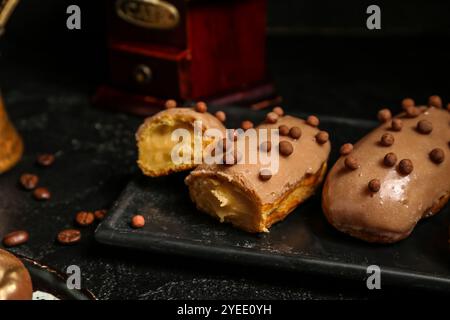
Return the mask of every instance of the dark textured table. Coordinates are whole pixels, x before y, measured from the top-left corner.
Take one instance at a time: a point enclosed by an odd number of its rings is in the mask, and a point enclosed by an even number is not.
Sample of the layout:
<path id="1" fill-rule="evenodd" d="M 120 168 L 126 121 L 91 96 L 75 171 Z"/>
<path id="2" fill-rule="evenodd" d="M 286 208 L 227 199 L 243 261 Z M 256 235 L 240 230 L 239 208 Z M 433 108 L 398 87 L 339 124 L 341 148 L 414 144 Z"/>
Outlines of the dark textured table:
<path id="1" fill-rule="evenodd" d="M 378 293 L 368 292 L 364 281 L 353 283 L 324 278 L 315 278 L 299 273 L 277 273 L 270 269 L 246 268 L 166 255 L 145 253 L 100 245 L 94 241 L 94 227 L 82 229 L 82 243 L 69 247 L 60 246 L 54 241 L 58 230 L 72 226 L 75 213 L 80 210 L 91 210 L 109 207 L 132 177 L 137 174 L 134 132 L 142 119 L 127 115 L 111 113 L 93 108 L 89 102 L 96 79 L 88 74 L 96 65 L 21 52 L 12 46 L 4 46 L 0 68 L 0 81 L 9 113 L 25 140 L 26 152 L 18 167 L 0 177 L 0 236 L 16 228 L 30 231 L 30 242 L 11 251 L 40 261 L 62 271 L 74 264 L 81 267 L 83 287 L 88 288 L 101 299 L 183 299 L 220 298 L 225 299 L 248 298 L 271 299 L 339 299 L 396 296 L 401 288 L 385 288 Z M 368 118 L 373 116 L 380 104 L 395 108 L 401 98 L 408 95 L 424 101 L 428 95 L 439 93 L 447 101 L 450 96 L 448 50 L 428 50 L 429 39 L 375 39 L 367 40 L 300 39 L 270 39 L 269 64 L 285 103 L 286 108 L 321 114 L 341 114 L 345 116 Z M 35 172 L 41 177 L 41 184 L 52 190 L 52 201 L 38 202 L 19 188 L 17 182 L 22 172 Z M 57 160 L 52 168 L 40 168 L 35 165 L 35 155 L 40 152 L 51 152 L 57 154 Z M 424 292 L 409 292 L 420 295 Z"/>

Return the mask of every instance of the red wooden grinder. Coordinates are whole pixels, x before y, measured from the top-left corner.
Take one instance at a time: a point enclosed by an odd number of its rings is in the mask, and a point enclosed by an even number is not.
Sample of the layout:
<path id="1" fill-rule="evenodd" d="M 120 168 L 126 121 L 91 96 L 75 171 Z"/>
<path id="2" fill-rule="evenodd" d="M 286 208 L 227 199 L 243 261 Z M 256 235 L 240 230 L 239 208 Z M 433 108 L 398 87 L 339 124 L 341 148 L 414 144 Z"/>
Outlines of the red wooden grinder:
<path id="1" fill-rule="evenodd" d="M 219 104 L 236 103 L 242 101 L 255 101 L 273 94 L 273 86 L 267 79 L 265 60 L 266 0 L 108 0 L 109 33 L 108 39 L 110 83 L 99 87 L 94 101 L 100 105 L 140 114 L 150 114 L 162 108 L 166 99 L 175 99 L 182 103 L 191 100 L 204 100 Z"/>

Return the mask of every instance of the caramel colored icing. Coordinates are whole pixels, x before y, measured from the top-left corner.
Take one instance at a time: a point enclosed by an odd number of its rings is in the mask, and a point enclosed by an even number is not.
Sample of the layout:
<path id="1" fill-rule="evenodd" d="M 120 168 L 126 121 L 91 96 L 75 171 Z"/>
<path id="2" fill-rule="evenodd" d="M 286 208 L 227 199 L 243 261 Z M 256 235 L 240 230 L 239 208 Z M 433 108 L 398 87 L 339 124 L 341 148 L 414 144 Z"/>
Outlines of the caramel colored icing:
<path id="1" fill-rule="evenodd" d="M 323 192 L 323 209 L 330 223 L 340 230 L 369 241 L 382 242 L 393 242 L 407 237 L 420 219 L 435 212 L 431 208 L 435 207 L 439 200 L 446 197 L 450 191 L 450 151 L 448 143 L 450 139 L 450 112 L 443 109 L 423 107 L 420 116 L 413 118 L 408 118 L 403 114 L 398 116 L 403 122 L 403 128 L 399 132 L 391 130 L 391 120 L 384 123 L 356 143 L 351 154 L 358 162 L 359 168 L 355 170 L 350 170 L 345 167 L 344 163 L 346 156 L 339 158 L 327 177 Z M 398 163 L 403 159 L 411 159 L 414 169 L 409 175 L 403 175 L 398 172 Z M 445 154 L 445 159 L 443 163 L 437 164 L 430 160 L 429 153 L 435 148 L 441 148 Z M 432 123 L 433 131 L 428 134 L 420 134 L 415 127 L 420 120 L 427 120 Z M 391 168 L 382 163 L 385 155 L 391 152 L 397 155 L 397 164 Z M 380 144 L 381 136 L 386 133 L 393 134 L 395 141 L 391 146 L 384 146 Z M 379 179 L 381 186 L 379 192 L 371 192 L 368 187 L 368 183 L 373 179 Z"/>
<path id="2" fill-rule="evenodd" d="M 259 206 L 270 205 L 278 201 L 286 194 L 300 183 L 305 176 L 316 174 L 327 160 L 330 150 L 330 141 L 323 144 L 318 144 L 315 137 L 319 129 L 306 124 L 304 120 L 290 116 L 284 116 L 279 118 L 275 124 L 264 123 L 256 128 L 257 130 L 264 129 L 278 129 L 279 126 L 285 125 L 290 128 L 295 127 L 299 127 L 303 133 L 299 139 L 294 139 L 288 136 L 279 136 L 280 141 L 289 141 L 292 145 L 294 150 L 292 154 L 286 157 L 280 155 L 278 172 L 272 176 L 270 180 L 266 181 L 262 181 L 259 177 L 260 170 L 268 166 L 259 162 L 251 164 L 247 162 L 241 163 L 231 166 L 227 166 L 220 164 L 211 164 L 213 165 L 202 164 L 187 177 L 186 182 L 188 184 L 197 177 L 204 178 L 210 176 L 220 177 L 221 180 L 226 181 L 237 187 L 253 202 Z M 245 143 L 247 148 L 245 152 L 247 154 L 251 145 L 260 145 L 259 139 L 256 143 Z M 272 148 L 271 152 L 277 152 L 277 148 L 272 143 Z"/>
<path id="3" fill-rule="evenodd" d="M 10 253 L 4 250 L 0 249 L 0 300 L 31 300 L 32 296 L 32 285 L 29 273 L 20 260 Z"/>

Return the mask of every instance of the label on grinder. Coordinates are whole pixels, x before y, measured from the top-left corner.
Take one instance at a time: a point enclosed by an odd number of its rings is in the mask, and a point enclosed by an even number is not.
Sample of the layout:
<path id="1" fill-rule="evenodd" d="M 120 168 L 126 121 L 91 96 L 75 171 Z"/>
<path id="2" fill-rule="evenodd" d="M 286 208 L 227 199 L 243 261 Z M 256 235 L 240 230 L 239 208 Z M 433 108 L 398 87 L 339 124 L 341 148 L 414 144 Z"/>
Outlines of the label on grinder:
<path id="1" fill-rule="evenodd" d="M 119 17 L 131 24 L 141 27 L 152 29 L 171 29 L 177 26 L 180 18 L 177 8 L 168 2 L 160 0 L 116 0 L 116 12 Z"/>

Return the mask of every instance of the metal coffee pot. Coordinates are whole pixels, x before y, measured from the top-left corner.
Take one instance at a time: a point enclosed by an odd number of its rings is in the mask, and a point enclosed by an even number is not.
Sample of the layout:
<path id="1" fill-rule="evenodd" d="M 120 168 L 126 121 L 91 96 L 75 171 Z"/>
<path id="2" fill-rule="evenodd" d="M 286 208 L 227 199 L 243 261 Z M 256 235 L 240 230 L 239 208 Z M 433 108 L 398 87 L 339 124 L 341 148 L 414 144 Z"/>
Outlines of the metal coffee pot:
<path id="1" fill-rule="evenodd" d="M 23 151 L 23 143 L 21 138 L 13 125 L 10 121 L 6 112 L 1 95 L 0 98 L 0 174 L 6 171 L 15 165 L 20 159 L 22 155 Z"/>
<path id="2" fill-rule="evenodd" d="M 9 119 L 0 92 L 0 174 L 13 167 L 20 159 L 24 150 L 23 142 L 17 131 Z M 7 20 L 18 2 L 18 0 L 0 0 L 0 37 L 3 32 Z"/>

